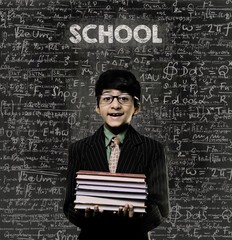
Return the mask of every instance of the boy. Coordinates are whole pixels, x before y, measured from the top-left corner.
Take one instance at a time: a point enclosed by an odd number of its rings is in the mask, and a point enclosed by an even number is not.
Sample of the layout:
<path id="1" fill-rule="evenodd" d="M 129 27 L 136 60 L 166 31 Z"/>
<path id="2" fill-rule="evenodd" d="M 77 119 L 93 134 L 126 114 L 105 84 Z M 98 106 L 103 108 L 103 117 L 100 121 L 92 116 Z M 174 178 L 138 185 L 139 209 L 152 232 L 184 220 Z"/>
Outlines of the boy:
<path id="1" fill-rule="evenodd" d="M 95 93 L 97 100 L 96 111 L 102 118 L 104 123 L 93 135 L 72 144 L 69 149 L 68 178 L 67 176 L 68 184 L 66 197 L 64 205 L 64 212 L 69 221 L 81 229 L 79 237 L 80 240 L 147 240 L 149 231 L 161 224 L 167 217 L 169 213 L 168 174 L 163 147 L 159 142 L 141 135 L 131 126 L 131 122 L 134 115 L 138 114 L 140 110 L 140 101 L 141 89 L 139 83 L 131 72 L 124 70 L 109 70 L 101 74 L 95 86 Z M 75 189 L 76 185 L 75 177 L 78 170 L 88 170 L 109 172 L 110 145 L 111 139 L 114 135 L 118 135 L 120 140 L 120 154 L 116 169 L 117 173 L 136 173 L 145 174 L 147 186 L 148 194 L 146 202 L 146 213 L 142 214 L 137 213 L 133 213 L 133 206 L 122 206 L 117 213 L 106 211 L 100 212 L 97 206 L 94 210 L 74 210 Z"/>

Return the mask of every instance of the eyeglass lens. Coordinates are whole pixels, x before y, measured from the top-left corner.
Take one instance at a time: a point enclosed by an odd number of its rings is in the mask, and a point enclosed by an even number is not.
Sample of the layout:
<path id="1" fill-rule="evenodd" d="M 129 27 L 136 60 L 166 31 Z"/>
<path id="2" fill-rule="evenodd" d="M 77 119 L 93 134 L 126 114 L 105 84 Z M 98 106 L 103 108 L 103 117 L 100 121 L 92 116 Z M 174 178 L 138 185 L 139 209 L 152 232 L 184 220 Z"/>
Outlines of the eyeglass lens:
<path id="1" fill-rule="evenodd" d="M 101 95 L 100 99 L 101 103 L 109 104 L 113 102 L 114 98 L 116 98 L 117 99 L 119 103 L 124 104 L 128 104 L 132 102 L 132 97 L 129 95 L 125 95 L 127 94 L 123 95 L 115 96 L 103 94 L 104 95 Z"/>

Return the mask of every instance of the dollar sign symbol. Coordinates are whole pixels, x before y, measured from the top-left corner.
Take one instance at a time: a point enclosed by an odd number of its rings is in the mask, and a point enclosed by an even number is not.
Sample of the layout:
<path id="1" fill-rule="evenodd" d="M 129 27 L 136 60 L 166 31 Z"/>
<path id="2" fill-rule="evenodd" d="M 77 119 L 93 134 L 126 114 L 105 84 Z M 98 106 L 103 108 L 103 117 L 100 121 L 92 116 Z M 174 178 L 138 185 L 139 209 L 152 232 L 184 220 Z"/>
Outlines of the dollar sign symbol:
<path id="1" fill-rule="evenodd" d="M 166 75 L 162 78 L 169 80 L 169 81 L 172 80 L 173 76 L 177 74 L 177 72 L 178 72 L 176 67 L 174 66 L 178 63 L 176 62 L 169 62 L 167 66 L 164 68 L 163 73 Z"/>

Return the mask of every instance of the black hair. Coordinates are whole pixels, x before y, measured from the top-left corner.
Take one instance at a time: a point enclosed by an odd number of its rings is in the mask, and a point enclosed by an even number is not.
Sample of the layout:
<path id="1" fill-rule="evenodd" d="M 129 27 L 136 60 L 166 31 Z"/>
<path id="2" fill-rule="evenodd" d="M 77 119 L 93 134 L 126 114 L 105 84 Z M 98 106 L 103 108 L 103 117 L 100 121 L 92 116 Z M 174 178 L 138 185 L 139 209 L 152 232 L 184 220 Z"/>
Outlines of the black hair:
<path id="1" fill-rule="evenodd" d="M 136 97 L 134 100 L 134 105 L 136 108 L 139 104 L 140 97 L 141 93 L 141 87 L 139 82 L 134 75 L 134 74 L 127 70 L 114 69 L 110 69 L 102 73 L 97 81 L 95 85 L 95 95 L 97 98 L 97 104 L 99 104 L 99 97 L 102 93 L 104 89 L 116 89 L 127 93 L 134 97 Z"/>

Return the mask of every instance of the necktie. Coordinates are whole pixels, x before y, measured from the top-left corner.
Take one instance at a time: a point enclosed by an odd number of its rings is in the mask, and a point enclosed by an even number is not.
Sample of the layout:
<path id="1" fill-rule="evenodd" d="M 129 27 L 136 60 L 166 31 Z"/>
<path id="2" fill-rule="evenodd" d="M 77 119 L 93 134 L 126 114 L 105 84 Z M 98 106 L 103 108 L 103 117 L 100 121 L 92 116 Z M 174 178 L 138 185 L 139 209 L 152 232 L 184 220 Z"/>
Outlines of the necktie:
<path id="1" fill-rule="evenodd" d="M 110 172 L 115 173 L 116 171 L 118 161 L 120 153 L 120 149 L 119 147 L 120 141 L 118 137 L 119 136 L 117 136 L 112 139 L 110 147 L 111 147 L 111 153 L 109 161 L 109 166 Z"/>

